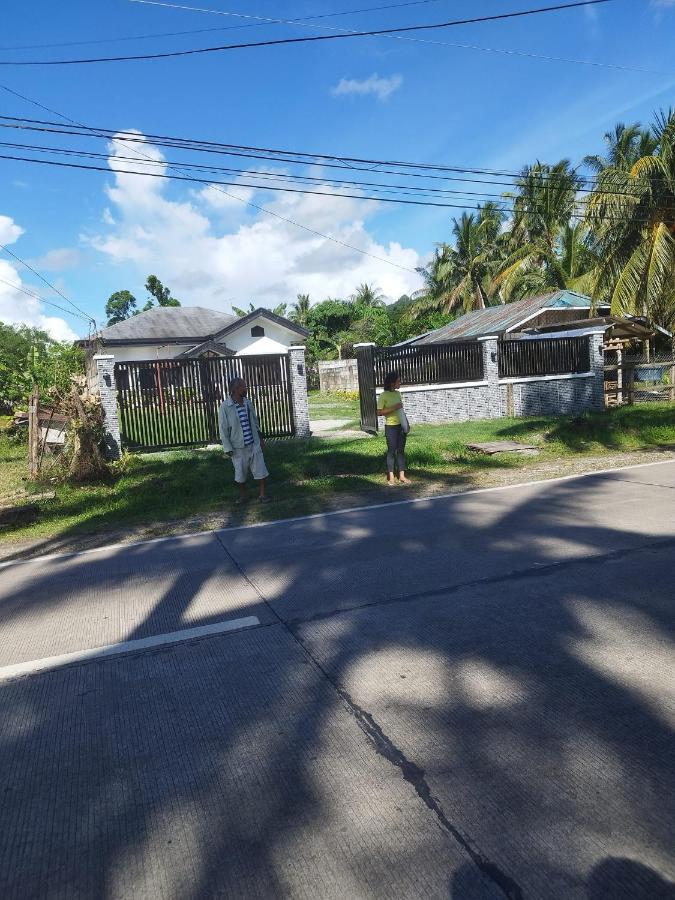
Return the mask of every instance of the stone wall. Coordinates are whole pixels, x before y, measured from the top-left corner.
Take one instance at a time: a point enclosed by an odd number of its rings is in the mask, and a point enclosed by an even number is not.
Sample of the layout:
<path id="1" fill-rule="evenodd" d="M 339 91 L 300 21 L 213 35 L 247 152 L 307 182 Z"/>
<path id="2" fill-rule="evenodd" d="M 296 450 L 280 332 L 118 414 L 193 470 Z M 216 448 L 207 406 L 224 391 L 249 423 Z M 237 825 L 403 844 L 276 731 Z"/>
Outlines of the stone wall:
<path id="1" fill-rule="evenodd" d="M 352 358 L 346 360 L 324 361 L 318 361 L 320 392 L 343 391 L 359 391 L 358 383 L 357 360 Z"/>
<path id="2" fill-rule="evenodd" d="M 491 418 L 495 417 L 492 390 L 485 381 L 473 384 L 438 386 L 422 386 L 401 390 L 402 397 L 406 414 L 411 424 L 433 424 Z"/>
<path id="3" fill-rule="evenodd" d="M 304 347 L 292 347 L 288 350 L 291 382 L 291 397 L 296 438 L 307 438 L 311 435 L 309 419 L 309 411 L 307 387 L 307 378 Z"/>

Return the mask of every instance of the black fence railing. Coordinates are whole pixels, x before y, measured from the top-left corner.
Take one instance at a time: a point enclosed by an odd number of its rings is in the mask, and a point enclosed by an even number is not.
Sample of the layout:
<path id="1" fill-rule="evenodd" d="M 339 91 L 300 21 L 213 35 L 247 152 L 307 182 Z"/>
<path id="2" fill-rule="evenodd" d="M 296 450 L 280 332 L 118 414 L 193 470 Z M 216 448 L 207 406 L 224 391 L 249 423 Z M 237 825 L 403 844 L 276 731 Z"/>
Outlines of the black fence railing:
<path id="1" fill-rule="evenodd" d="M 479 342 L 455 342 L 436 345 L 374 348 L 375 383 L 379 387 L 383 386 L 385 376 L 389 371 L 398 370 L 404 385 L 429 384 L 440 384 L 469 381 L 480 381 L 484 378 L 482 346 Z"/>
<path id="2" fill-rule="evenodd" d="M 215 443 L 219 441 L 218 411 L 232 377 L 241 375 L 248 384 L 250 398 L 256 409 L 263 434 L 267 437 L 291 437 L 294 433 L 289 362 L 287 354 L 198 359 L 121 362 L 115 365 L 115 374 L 122 446 L 136 449 L 154 449 Z"/>
<path id="3" fill-rule="evenodd" d="M 525 339 L 500 341 L 498 346 L 499 374 L 502 378 L 586 373 L 591 369 L 589 341 L 587 337 L 566 338 Z"/>

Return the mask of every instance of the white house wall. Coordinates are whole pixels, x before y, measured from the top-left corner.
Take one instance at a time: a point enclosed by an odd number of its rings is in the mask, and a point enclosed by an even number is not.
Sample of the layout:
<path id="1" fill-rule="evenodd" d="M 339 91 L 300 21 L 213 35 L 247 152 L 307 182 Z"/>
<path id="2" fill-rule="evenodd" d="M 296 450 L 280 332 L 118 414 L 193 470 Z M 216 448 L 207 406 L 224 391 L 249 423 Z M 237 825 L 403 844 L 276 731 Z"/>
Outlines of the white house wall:
<path id="1" fill-rule="evenodd" d="M 194 346 L 196 342 L 188 344 L 146 345 L 122 345 L 106 347 L 104 352 L 113 354 L 115 358 L 115 362 L 138 361 L 143 360 L 158 360 L 171 359 Z"/>
<path id="2" fill-rule="evenodd" d="M 302 343 L 301 336 L 283 326 L 261 317 L 246 323 L 242 328 L 227 334 L 223 339 L 229 348 L 239 355 L 269 354 L 286 352 L 291 343 Z M 263 337 L 256 338 L 251 336 L 251 328 L 261 325 L 265 332 Z"/>

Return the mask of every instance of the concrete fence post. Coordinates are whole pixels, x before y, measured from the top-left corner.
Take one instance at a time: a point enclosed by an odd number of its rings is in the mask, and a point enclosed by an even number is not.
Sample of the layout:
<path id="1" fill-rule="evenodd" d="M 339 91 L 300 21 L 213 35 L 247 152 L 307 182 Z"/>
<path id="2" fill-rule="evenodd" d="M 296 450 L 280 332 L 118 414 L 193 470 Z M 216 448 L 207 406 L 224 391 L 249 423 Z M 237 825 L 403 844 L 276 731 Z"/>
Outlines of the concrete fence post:
<path id="1" fill-rule="evenodd" d="M 121 451 L 121 439 L 117 403 L 117 396 L 114 369 L 115 360 L 114 355 L 97 354 L 93 358 L 96 366 L 97 378 L 97 385 L 103 410 L 103 419 L 105 431 L 105 456 L 109 459 L 119 459 Z"/>
<path id="2" fill-rule="evenodd" d="M 504 414 L 501 398 L 501 389 L 499 378 L 498 340 L 497 336 L 488 336 L 477 339 L 482 344 L 484 379 L 488 385 L 488 418 L 499 418 Z"/>
<path id="3" fill-rule="evenodd" d="M 604 375 L 604 352 L 603 348 L 604 338 L 604 331 L 600 330 L 589 335 L 588 339 L 589 343 L 590 369 L 594 373 L 593 386 L 593 396 L 592 407 L 597 410 L 603 410 L 605 406 Z"/>
<path id="4" fill-rule="evenodd" d="M 291 399 L 295 428 L 295 436 L 299 438 L 309 438 L 311 434 L 310 426 L 306 368 L 305 359 L 305 346 L 293 346 L 288 349 L 290 377 Z"/>

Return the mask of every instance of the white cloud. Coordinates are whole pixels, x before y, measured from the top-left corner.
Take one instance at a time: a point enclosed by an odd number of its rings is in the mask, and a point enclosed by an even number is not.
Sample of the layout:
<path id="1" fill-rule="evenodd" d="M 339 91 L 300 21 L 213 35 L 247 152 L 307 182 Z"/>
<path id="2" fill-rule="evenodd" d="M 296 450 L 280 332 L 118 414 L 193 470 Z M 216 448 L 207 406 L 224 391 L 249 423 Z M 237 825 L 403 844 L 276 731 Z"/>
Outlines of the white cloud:
<path id="1" fill-rule="evenodd" d="M 81 254 L 77 248 L 60 248 L 49 251 L 44 255 L 30 262 L 37 269 L 53 272 L 59 272 L 74 268 L 80 264 Z"/>
<path id="2" fill-rule="evenodd" d="M 252 221 L 244 204 L 232 201 L 242 212 L 236 221 L 211 218 L 221 202 L 218 192 L 210 188 L 188 192 L 185 200 L 167 199 L 164 182 L 126 174 L 114 155 L 121 152 L 115 148 L 110 159 L 116 182 L 105 191 L 114 207 L 111 219 L 118 223 L 87 241 L 114 262 L 135 265 L 141 278 L 154 271 L 186 304 L 229 310 L 232 302 L 239 305 L 253 301 L 265 307 L 293 299 L 298 292 L 309 292 L 314 300 L 349 295 L 361 281 L 375 283 L 392 299 L 420 287 L 420 278 L 411 270 L 421 262 L 416 251 L 396 243 L 380 244 L 368 231 L 365 224 L 377 206 L 370 201 L 351 198 L 284 194 L 255 193 L 256 201 L 281 217 L 331 235 L 338 241 L 358 247 L 381 259 L 375 259 L 268 214 L 257 212 Z M 142 151 L 161 161 L 160 151 L 145 144 Z M 244 195 L 239 187 L 227 191 L 250 201 L 252 193 Z"/>
<path id="3" fill-rule="evenodd" d="M 0 258 L 0 321 L 9 324 L 23 324 L 41 328 L 57 340 L 74 340 L 77 336 L 65 320 L 55 316 L 44 315 L 43 305 L 39 300 L 24 293 L 20 289 L 26 287 L 18 270 L 18 265 L 9 260 Z M 8 216 L 0 215 L 0 244 L 13 244 L 25 231 Z"/>
<path id="4" fill-rule="evenodd" d="M 14 222 L 12 218 L 4 215 L 0 215 L 0 244 L 13 244 L 24 232 L 24 230 Z"/>
<path id="5" fill-rule="evenodd" d="M 382 78 L 374 74 L 364 80 L 342 78 L 338 84 L 330 90 L 334 96 L 358 95 L 363 96 L 373 95 L 381 101 L 385 101 L 403 84 L 402 75 L 396 74 L 388 78 Z"/>

